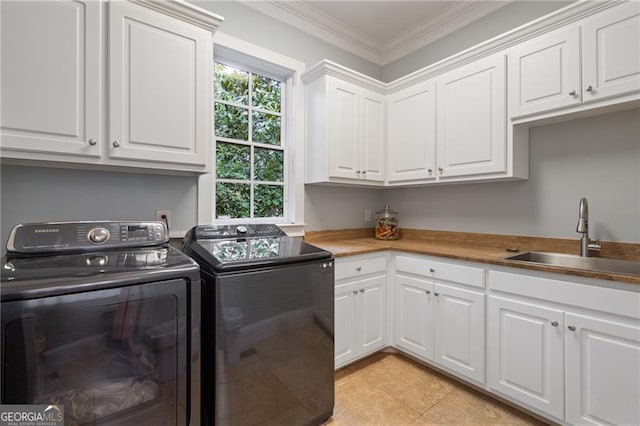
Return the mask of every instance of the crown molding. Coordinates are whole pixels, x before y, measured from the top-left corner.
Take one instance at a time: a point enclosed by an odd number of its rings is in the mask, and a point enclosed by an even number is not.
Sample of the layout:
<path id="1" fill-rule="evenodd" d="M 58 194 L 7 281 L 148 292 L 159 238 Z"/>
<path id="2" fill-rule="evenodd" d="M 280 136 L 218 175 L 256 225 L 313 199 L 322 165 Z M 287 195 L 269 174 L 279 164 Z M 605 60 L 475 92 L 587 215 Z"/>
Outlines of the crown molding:
<path id="1" fill-rule="evenodd" d="M 353 70 L 329 60 L 325 59 L 308 70 L 301 76 L 304 83 L 309 83 L 323 76 L 331 76 L 339 78 L 344 81 L 350 82 L 359 86 L 382 94 L 386 94 L 386 85 L 385 83 L 359 72 Z"/>
<path id="2" fill-rule="evenodd" d="M 479 0 L 479 1 L 455 3 L 418 25 L 406 31 L 382 45 L 382 65 L 386 65 L 423 47 L 511 3 L 514 0 L 504 1 Z"/>
<path id="3" fill-rule="evenodd" d="M 469 1 L 463 1 L 448 7 L 421 24 L 413 27 L 381 46 L 379 42 L 345 26 L 342 22 L 322 12 L 302 1 L 288 1 L 266 0 L 261 1 L 247 0 L 237 0 L 242 4 L 264 14 L 360 57 L 381 66 L 385 65 L 411 53 L 440 38 L 508 4 L 514 0 L 496 1 L 489 0 Z"/>
<path id="4" fill-rule="evenodd" d="M 238 0 L 241 4 L 280 21 L 317 38 L 376 64 L 381 64 L 381 50 L 377 42 L 347 27 L 341 22 L 301 1 L 286 1 L 264 0 L 259 1 L 247 0 Z"/>
<path id="5" fill-rule="evenodd" d="M 214 33 L 224 20 L 224 18 L 209 11 L 182 0 L 158 1 L 160 0 L 129 0 L 135 3 L 190 23 L 213 33 Z"/>

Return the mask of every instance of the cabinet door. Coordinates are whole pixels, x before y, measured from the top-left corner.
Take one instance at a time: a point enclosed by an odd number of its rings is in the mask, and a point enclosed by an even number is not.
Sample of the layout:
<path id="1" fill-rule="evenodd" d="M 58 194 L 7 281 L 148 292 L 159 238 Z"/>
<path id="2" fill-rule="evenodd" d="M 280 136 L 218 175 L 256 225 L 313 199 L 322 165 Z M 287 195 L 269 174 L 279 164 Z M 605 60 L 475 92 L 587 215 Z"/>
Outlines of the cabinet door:
<path id="1" fill-rule="evenodd" d="M 129 2 L 109 2 L 109 73 L 110 77 L 109 98 L 110 103 L 109 156 L 114 158 L 206 166 L 210 149 L 212 45 L 210 32 L 196 26 Z"/>
<path id="2" fill-rule="evenodd" d="M 368 180 L 381 182 L 385 180 L 384 170 L 385 156 L 386 120 L 385 101 L 384 96 L 367 90 L 363 90 L 362 101 L 362 110 L 360 150 L 360 178 Z"/>
<path id="3" fill-rule="evenodd" d="M 603 424 L 636 425 L 640 424 L 640 326 L 622 324 L 595 317 L 566 313 L 567 330 L 566 335 L 566 349 L 567 353 L 566 376 L 566 421 L 571 424 Z"/>
<path id="4" fill-rule="evenodd" d="M 412 180 L 435 179 L 436 125 L 436 108 L 435 81 L 430 80 L 400 91 L 389 96 L 388 165 L 388 182 L 395 182 Z"/>
<path id="5" fill-rule="evenodd" d="M 464 289 L 436 283 L 434 290 L 435 310 L 436 314 L 435 343 L 435 361 L 445 367 L 480 383 L 484 384 L 485 378 L 484 371 L 485 355 L 485 312 L 484 293 Z"/>
<path id="6" fill-rule="evenodd" d="M 2 150 L 48 153 L 90 157 L 100 157 L 101 77 L 102 42 L 101 37 L 101 3 L 93 1 L 47 1 L 31 2 L 7 1 L 0 4 L 1 24 L 1 116 Z"/>
<path id="7" fill-rule="evenodd" d="M 437 88 L 438 92 L 437 144 L 438 174 L 440 178 L 506 172 L 506 90 L 505 55 L 499 54 L 467 64 L 438 78 Z"/>
<path id="8" fill-rule="evenodd" d="M 636 1 L 630 1 L 598 14 L 584 21 L 582 25 L 583 69 L 583 102 L 588 102 L 608 97 L 634 92 L 640 90 L 640 3 Z"/>
<path id="9" fill-rule="evenodd" d="M 396 275 L 395 280 L 395 302 L 396 306 L 395 317 L 395 343 L 397 347 L 407 350 L 416 355 L 428 360 L 432 360 L 434 352 L 434 330 L 433 283 L 427 281 Z"/>
<path id="10" fill-rule="evenodd" d="M 372 352 L 387 345 L 387 316 L 386 279 L 386 275 L 367 279 L 356 282 L 358 293 L 358 325 L 357 329 L 358 343 L 358 355 L 361 356 Z"/>
<path id="11" fill-rule="evenodd" d="M 509 116 L 515 117 L 581 104 L 580 74 L 579 25 L 574 25 L 524 42 L 509 52 Z"/>
<path id="12" fill-rule="evenodd" d="M 335 290 L 334 323 L 335 366 L 337 368 L 354 359 L 357 355 L 356 320 L 356 310 L 358 290 L 352 282 L 347 284 L 337 285 Z"/>
<path id="13" fill-rule="evenodd" d="M 359 110 L 359 105 L 361 89 L 356 85 L 333 78 L 328 76 L 329 104 L 329 176 L 356 179 L 360 175 L 355 172 L 360 170 L 359 157 L 359 125 L 360 121 Z"/>
<path id="14" fill-rule="evenodd" d="M 510 300 L 490 295 L 487 322 L 488 383 L 490 388 L 511 398 L 560 419 L 564 417 L 563 350 L 563 316 L 561 311 L 527 302 Z"/>

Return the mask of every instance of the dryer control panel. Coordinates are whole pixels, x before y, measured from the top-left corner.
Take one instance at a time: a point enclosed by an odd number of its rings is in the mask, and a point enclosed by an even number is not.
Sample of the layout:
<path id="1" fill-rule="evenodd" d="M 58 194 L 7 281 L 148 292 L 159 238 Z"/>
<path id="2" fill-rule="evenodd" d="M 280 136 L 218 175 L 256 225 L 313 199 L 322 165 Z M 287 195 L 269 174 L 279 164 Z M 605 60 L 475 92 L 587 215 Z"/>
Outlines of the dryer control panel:
<path id="1" fill-rule="evenodd" d="M 83 221 L 79 222 L 56 222 L 21 224 L 14 227 L 11 232 L 7 244 L 7 251 L 13 253 L 50 253 L 74 251 L 90 251 L 114 248 L 155 246 L 168 243 L 169 239 L 166 225 L 162 222 L 102 221 Z"/>

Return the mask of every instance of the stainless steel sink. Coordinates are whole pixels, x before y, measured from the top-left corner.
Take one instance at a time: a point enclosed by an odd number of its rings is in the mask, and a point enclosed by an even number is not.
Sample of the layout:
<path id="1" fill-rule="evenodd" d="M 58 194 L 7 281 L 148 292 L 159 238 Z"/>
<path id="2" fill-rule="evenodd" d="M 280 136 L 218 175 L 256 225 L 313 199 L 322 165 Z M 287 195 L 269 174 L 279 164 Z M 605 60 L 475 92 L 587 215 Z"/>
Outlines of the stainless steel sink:
<path id="1" fill-rule="evenodd" d="M 543 252 L 527 252 L 517 255 L 506 257 L 505 260 L 509 260 L 563 267 L 584 270 L 636 275 L 640 275 L 640 262 L 636 261 L 594 257 L 582 257 L 577 255 Z"/>

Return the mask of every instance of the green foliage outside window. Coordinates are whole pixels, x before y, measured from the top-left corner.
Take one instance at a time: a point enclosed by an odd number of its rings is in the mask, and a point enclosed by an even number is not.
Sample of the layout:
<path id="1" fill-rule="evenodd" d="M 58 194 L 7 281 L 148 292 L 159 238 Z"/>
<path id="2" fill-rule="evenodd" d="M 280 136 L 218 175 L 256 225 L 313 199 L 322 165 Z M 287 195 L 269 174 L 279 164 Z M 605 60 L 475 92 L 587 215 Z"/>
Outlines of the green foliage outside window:
<path id="1" fill-rule="evenodd" d="M 281 82 L 222 64 L 215 63 L 215 106 L 214 125 L 216 140 L 216 218 L 284 217 L 284 152 L 281 146 L 281 99 L 282 95 Z M 271 145 L 273 149 L 257 146 L 253 144 Z M 253 205 L 253 216 L 250 210 Z"/>

